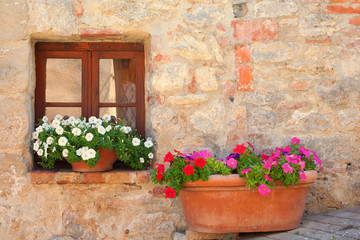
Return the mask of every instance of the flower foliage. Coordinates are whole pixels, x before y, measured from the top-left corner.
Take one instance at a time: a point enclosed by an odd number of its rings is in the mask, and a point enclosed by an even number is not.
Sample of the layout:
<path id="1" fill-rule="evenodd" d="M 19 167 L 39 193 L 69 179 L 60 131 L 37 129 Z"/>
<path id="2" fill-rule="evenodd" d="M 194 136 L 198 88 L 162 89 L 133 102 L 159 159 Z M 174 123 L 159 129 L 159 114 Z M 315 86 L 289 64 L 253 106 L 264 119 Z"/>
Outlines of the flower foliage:
<path id="1" fill-rule="evenodd" d="M 78 162 L 83 161 L 90 167 L 94 167 L 99 159 L 99 148 L 108 149 L 114 149 L 119 159 L 127 165 L 134 169 L 145 169 L 153 158 L 154 156 L 152 152 L 154 143 L 151 138 L 144 140 L 140 138 L 136 131 L 122 122 L 116 125 L 116 120 L 108 115 L 104 115 L 102 118 L 90 117 L 87 122 L 85 118 L 64 117 L 57 115 L 54 120 L 50 123 L 46 115 L 40 120 L 34 133 L 32 133 L 33 145 L 33 149 L 42 160 L 40 163 L 44 168 L 53 168 L 56 160 L 61 160 L 65 159 L 69 162 Z"/>
<path id="2" fill-rule="evenodd" d="M 244 144 L 238 145 L 234 148 L 232 153 L 225 159 L 217 159 L 206 151 L 194 152 L 190 154 L 180 152 L 175 150 L 176 156 L 168 152 L 163 160 L 170 163 L 170 167 L 165 171 L 165 164 L 156 164 L 156 166 L 151 172 L 151 179 L 154 183 L 163 184 L 168 184 L 165 193 L 165 198 L 172 198 L 178 195 L 184 182 L 193 182 L 199 180 L 207 181 L 210 175 L 215 174 L 220 174 L 225 175 L 234 173 L 238 173 L 240 178 L 244 178 L 249 188 L 254 188 L 258 190 L 260 195 L 267 195 L 271 192 L 271 188 L 276 185 L 276 181 L 281 181 L 285 186 L 297 184 L 300 181 L 306 180 L 305 170 L 312 170 L 321 165 L 321 161 L 318 157 L 315 152 L 305 148 L 300 142 L 299 138 L 294 137 L 290 145 L 283 148 L 276 148 L 270 156 L 261 153 L 256 154 L 252 145 L 247 143 L 248 147 Z"/>

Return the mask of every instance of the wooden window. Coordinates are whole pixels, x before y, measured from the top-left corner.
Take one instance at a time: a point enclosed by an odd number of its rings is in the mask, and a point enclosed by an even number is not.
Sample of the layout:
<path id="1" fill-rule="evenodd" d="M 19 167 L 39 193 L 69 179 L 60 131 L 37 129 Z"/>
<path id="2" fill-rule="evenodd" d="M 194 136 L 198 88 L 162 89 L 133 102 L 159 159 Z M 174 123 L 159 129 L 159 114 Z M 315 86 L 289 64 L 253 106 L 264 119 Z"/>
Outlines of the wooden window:
<path id="1" fill-rule="evenodd" d="M 134 43 L 54 43 L 38 42 L 35 46 L 36 76 L 35 101 L 35 123 L 45 115 L 52 120 L 56 114 L 78 117 L 82 116 L 88 118 L 92 116 L 102 117 L 105 113 L 126 121 L 128 125 L 136 128 L 141 136 L 145 137 L 144 57 L 144 48 L 142 44 Z M 59 161 L 55 164 L 55 168 L 69 168 L 70 164 L 65 161 Z M 114 168 L 124 168 L 123 162 L 118 161 L 114 164 Z M 40 160 L 35 153 L 35 162 Z M 41 167 L 35 163 L 36 168 Z"/>
<path id="2" fill-rule="evenodd" d="M 40 42 L 35 44 L 36 64 L 35 114 L 35 123 L 46 114 L 50 120 L 57 114 L 79 117 L 83 116 L 88 118 L 92 116 L 102 117 L 106 113 L 126 121 L 128 125 L 135 127 L 143 138 L 145 134 L 144 82 L 144 48 L 142 44 L 134 43 L 50 43 Z"/>

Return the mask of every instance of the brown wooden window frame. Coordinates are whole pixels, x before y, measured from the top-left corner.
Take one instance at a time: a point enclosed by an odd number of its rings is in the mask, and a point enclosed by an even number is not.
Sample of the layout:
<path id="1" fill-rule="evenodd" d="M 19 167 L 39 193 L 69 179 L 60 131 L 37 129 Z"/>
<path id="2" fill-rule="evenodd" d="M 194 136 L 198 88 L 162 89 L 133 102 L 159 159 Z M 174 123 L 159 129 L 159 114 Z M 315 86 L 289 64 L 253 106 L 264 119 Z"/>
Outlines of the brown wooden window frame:
<path id="1" fill-rule="evenodd" d="M 89 118 L 91 116 L 95 116 L 99 117 L 99 108 L 104 107 L 136 107 L 136 129 L 141 136 L 145 138 L 145 113 L 144 62 L 144 46 L 140 43 L 87 43 L 83 42 L 79 43 L 69 42 L 58 43 L 42 42 L 35 43 L 36 82 L 35 93 L 35 123 L 44 116 L 46 107 L 81 107 L 83 117 Z M 135 63 L 136 103 L 99 103 L 99 59 L 135 59 Z M 46 58 L 82 59 L 82 86 L 81 103 L 75 102 L 46 102 Z"/>

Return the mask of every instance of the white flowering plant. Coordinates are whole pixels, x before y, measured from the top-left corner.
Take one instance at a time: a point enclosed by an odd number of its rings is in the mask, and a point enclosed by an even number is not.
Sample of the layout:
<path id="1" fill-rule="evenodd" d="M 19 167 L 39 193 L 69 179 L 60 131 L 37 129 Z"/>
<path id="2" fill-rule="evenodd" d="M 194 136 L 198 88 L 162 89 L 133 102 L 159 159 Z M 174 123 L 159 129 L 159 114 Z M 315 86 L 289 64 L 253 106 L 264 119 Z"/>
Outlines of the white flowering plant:
<path id="1" fill-rule="evenodd" d="M 46 168 L 53 168 L 56 160 L 62 160 L 66 159 L 69 163 L 84 161 L 90 167 L 94 167 L 99 159 L 99 149 L 114 149 L 119 160 L 134 169 L 138 170 L 145 169 L 150 163 L 154 156 L 153 151 L 154 143 L 150 137 L 145 140 L 140 138 L 138 133 L 119 119 L 118 121 L 113 117 L 106 114 L 101 119 L 93 116 L 86 121 L 86 118 L 79 118 L 56 115 L 54 119 L 50 123 L 48 118 L 45 115 L 39 122 L 35 130 L 32 134 L 33 145 L 33 149 L 42 160 L 39 164 Z"/>

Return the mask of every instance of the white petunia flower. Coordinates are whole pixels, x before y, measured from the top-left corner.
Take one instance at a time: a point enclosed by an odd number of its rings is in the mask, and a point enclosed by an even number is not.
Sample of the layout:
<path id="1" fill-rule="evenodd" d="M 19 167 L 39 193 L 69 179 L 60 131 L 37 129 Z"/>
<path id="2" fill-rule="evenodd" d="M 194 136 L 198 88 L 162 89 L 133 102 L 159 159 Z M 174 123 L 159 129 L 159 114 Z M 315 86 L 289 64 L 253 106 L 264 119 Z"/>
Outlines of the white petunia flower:
<path id="1" fill-rule="evenodd" d="M 61 146 L 65 146 L 66 145 L 68 141 L 66 137 L 60 137 L 58 141 L 58 144 Z"/>
<path id="2" fill-rule="evenodd" d="M 81 134 L 81 130 L 80 129 L 76 127 L 77 128 L 73 128 L 72 131 L 73 135 L 75 136 L 79 136 Z"/>
<path id="3" fill-rule="evenodd" d="M 81 156 L 84 161 L 91 159 L 89 157 L 89 155 L 87 151 L 84 151 Z"/>
<path id="4" fill-rule="evenodd" d="M 52 126 L 46 123 L 44 123 L 41 125 L 44 130 L 45 128 L 45 131 L 48 131 L 50 128 Z"/>
<path id="5" fill-rule="evenodd" d="M 62 127 L 60 126 L 56 128 L 55 131 L 58 135 L 62 135 L 64 131 Z"/>
<path id="6" fill-rule="evenodd" d="M 76 150 L 76 154 L 77 156 L 81 156 L 83 152 L 83 148 L 80 148 Z"/>
<path id="7" fill-rule="evenodd" d="M 43 154 L 43 150 L 41 149 L 40 148 L 37 152 L 38 156 L 42 156 Z"/>
<path id="8" fill-rule="evenodd" d="M 42 120 L 44 124 L 45 123 L 48 121 L 48 120 L 47 116 L 43 116 Z"/>
<path id="9" fill-rule="evenodd" d="M 153 159 L 154 155 L 153 153 L 149 153 L 148 155 L 149 159 Z"/>
<path id="10" fill-rule="evenodd" d="M 108 132 L 112 129 L 111 125 L 110 125 L 106 127 L 106 131 Z"/>
<path id="11" fill-rule="evenodd" d="M 144 158 L 140 158 L 140 162 L 143 163 L 145 162 Z"/>
<path id="12" fill-rule="evenodd" d="M 98 120 L 97 118 L 96 124 L 99 126 L 101 126 L 103 121 L 99 118 Z"/>
<path id="13" fill-rule="evenodd" d="M 54 119 L 51 124 L 52 124 L 53 127 L 56 128 L 60 126 L 60 120 L 58 120 Z"/>
<path id="14" fill-rule="evenodd" d="M 95 158 L 96 156 L 96 151 L 93 149 L 89 149 L 87 152 L 89 159 Z"/>
<path id="15" fill-rule="evenodd" d="M 32 137 L 34 140 L 38 139 L 39 135 L 39 133 L 37 132 L 33 132 L 32 135 Z"/>
<path id="16" fill-rule="evenodd" d="M 39 149 L 39 144 L 37 140 L 36 142 L 34 142 L 33 146 L 33 150 L 36 151 L 40 150 Z"/>
<path id="17" fill-rule="evenodd" d="M 153 146 L 153 142 L 151 140 L 147 140 L 144 142 L 144 146 L 147 148 L 149 148 Z"/>
<path id="18" fill-rule="evenodd" d="M 63 157 L 66 157 L 64 158 L 68 157 L 68 153 L 69 153 L 68 149 L 64 149 L 62 152 Z"/>
<path id="19" fill-rule="evenodd" d="M 106 132 L 106 130 L 103 126 L 99 126 L 97 129 L 100 134 L 104 135 Z"/>
<path id="20" fill-rule="evenodd" d="M 109 114 L 105 114 L 102 118 L 103 120 L 107 122 L 111 120 L 111 116 Z"/>
<path id="21" fill-rule="evenodd" d="M 54 139 L 52 137 L 48 137 L 46 141 L 47 144 L 50 145 L 54 142 Z"/>
<path id="22" fill-rule="evenodd" d="M 131 127 L 123 126 L 119 129 L 126 134 L 127 134 L 131 131 Z"/>
<path id="23" fill-rule="evenodd" d="M 54 119 L 59 121 L 60 122 L 61 121 L 63 117 L 59 114 L 57 114 Z"/>
<path id="24" fill-rule="evenodd" d="M 93 138 L 93 134 L 91 133 L 87 133 L 85 137 L 85 138 L 87 141 L 91 141 Z"/>
<path id="25" fill-rule="evenodd" d="M 94 116 L 91 116 L 89 119 L 89 123 L 94 124 L 96 124 L 97 120 L 98 119 Z"/>
<path id="26" fill-rule="evenodd" d="M 135 138 L 132 139 L 132 142 L 133 146 L 139 146 L 140 144 L 140 139 L 135 137 Z"/>
<path id="27" fill-rule="evenodd" d="M 42 126 L 38 126 L 36 129 L 36 132 L 40 133 L 40 132 L 44 131 L 43 130 Z"/>

